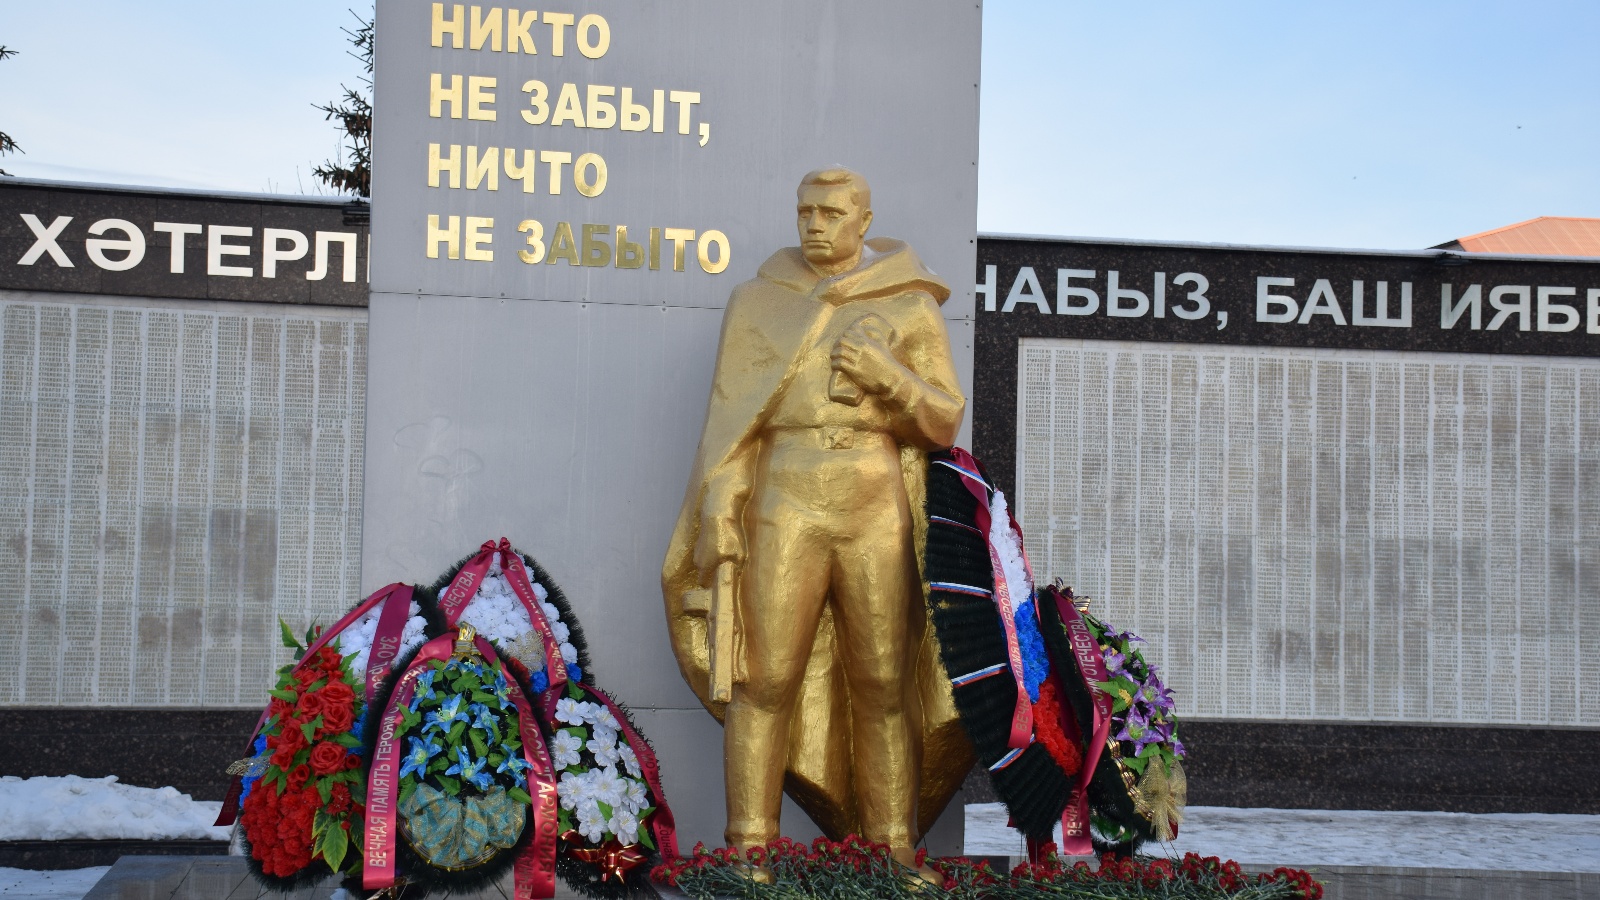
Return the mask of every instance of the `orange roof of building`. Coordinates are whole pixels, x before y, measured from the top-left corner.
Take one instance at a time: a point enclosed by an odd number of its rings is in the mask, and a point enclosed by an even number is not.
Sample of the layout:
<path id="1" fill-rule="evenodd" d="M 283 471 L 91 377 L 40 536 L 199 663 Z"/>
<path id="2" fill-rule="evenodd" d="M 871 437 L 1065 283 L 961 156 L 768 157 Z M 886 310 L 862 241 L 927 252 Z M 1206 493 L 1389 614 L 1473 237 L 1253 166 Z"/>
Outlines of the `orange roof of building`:
<path id="1" fill-rule="evenodd" d="M 1537 218 L 1462 238 L 1452 243 L 1467 252 L 1515 254 L 1528 255 L 1600 256 L 1600 219 L 1569 217 L 1547 217 Z"/>

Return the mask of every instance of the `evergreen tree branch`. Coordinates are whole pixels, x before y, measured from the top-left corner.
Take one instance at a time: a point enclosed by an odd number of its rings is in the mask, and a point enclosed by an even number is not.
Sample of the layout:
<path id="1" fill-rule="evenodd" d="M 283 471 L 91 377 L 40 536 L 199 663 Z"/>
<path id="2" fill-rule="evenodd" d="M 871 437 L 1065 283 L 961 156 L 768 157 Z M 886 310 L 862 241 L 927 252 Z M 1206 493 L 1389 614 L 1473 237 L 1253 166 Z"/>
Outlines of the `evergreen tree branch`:
<path id="1" fill-rule="evenodd" d="M 353 49 L 347 53 L 363 65 L 362 87 L 357 90 L 341 83 L 342 97 L 324 104 L 313 104 L 314 108 L 324 113 L 326 121 L 335 121 L 342 134 L 338 158 L 325 161 L 313 168 L 312 174 L 334 190 L 362 197 L 370 196 L 371 93 L 372 87 L 374 20 L 350 10 L 359 25 L 355 29 L 341 27 Z"/>

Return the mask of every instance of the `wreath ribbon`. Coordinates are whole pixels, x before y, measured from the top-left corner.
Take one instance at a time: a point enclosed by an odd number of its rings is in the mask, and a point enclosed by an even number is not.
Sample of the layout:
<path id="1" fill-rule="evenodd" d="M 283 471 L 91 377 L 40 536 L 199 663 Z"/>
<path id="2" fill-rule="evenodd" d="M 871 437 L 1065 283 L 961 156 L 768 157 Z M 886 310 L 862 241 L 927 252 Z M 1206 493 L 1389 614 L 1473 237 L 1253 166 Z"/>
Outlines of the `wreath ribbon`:
<path id="1" fill-rule="evenodd" d="M 648 862 L 649 858 L 636 844 L 624 845 L 614 839 L 596 847 L 578 847 L 567 852 L 576 859 L 596 866 L 600 873 L 600 881 L 605 882 L 613 878 L 622 883 L 628 872 Z M 583 835 L 574 829 L 561 834 L 561 840 L 571 845 L 581 845 L 584 841 Z"/>
<path id="2" fill-rule="evenodd" d="M 301 662 L 311 658 L 346 628 L 377 605 L 393 596 L 398 602 L 384 605 L 375 633 L 365 676 L 365 702 L 370 703 L 377 687 L 388 674 L 398 653 L 414 589 L 410 584 L 391 583 L 373 593 L 335 623 L 316 637 L 301 657 Z M 236 821 L 240 806 L 243 784 L 241 775 L 234 775 L 231 780 L 215 825 L 230 826 Z M 262 711 L 246 745 L 248 756 L 268 717 L 270 706 Z"/>
<path id="3" fill-rule="evenodd" d="M 1052 587 L 1045 589 L 1053 598 L 1066 630 L 1080 674 L 1093 700 L 1093 734 L 1088 743 L 1083 766 L 1076 778 L 1072 793 L 1062 814 L 1062 853 L 1072 855 L 1092 854 L 1087 789 L 1110 733 L 1112 714 L 1112 699 L 1097 686 L 1109 678 L 1099 643 L 1083 620 L 1071 598 Z"/>
<path id="4" fill-rule="evenodd" d="M 545 651 L 545 670 L 551 689 L 564 686 L 567 681 L 565 662 L 560 653 L 560 646 L 532 588 L 531 582 L 521 556 L 514 550 L 506 537 L 501 537 L 498 543 L 492 540 L 483 542 L 478 553 L 463 565 L 439 600 L 439 607 L 444 612 L 448 626 L 453 629 L 483 581 L 496 554 L 500 554 L 502 571 L 512 589 L 524 607 Z"/>
<path id="5" fill-rule="evenodd" d="M 993 600 L 999 612 L 1004 631 L 1008 662 L 1016 687 L 1016 695 L 1007 747 L 1013 750 L 1025 749 L 1031 742 L 1033 733 L 1033 716 L 1032 703 L 1027 691 L 1024 667 L 1011 596 L 999 552 L 991 537 L 992 516 L 989 503 L 989 485 L 981 476 L 978 461 L 962 448 L 953 448 L 950 452 L 956 470 L 964 486 L 978 500 L 975 521 L 984 538 L 990 557 L 994 583 Z M 1014 520 L 1009 525 L 1015 529 Z"/>

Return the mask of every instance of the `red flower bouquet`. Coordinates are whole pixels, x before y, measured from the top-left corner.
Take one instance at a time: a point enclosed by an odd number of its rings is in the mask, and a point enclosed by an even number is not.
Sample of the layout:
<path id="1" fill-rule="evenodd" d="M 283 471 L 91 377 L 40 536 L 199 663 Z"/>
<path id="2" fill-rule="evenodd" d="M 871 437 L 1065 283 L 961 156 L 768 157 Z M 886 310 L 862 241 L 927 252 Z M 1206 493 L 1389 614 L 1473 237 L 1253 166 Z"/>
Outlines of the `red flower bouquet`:
<path id="1" fill-rule="evenodd" d="M 285 642 L 300 651 L 298 661 L 280 671 L 267 719 L 257 739 L 252 767 L 256 777 L 247 778 L 240 822 L 253 861 L 268 881 L 295 883 L 307 876 L 320 877 L 328 872 L 359 872 L 360 852 L 350 852 L 360 839 L 363 811 L 364 781 L 359 739 L 355 734 L 358 699 L 349 662 L 330 644 L 309 653 L 285 630 Z"/>

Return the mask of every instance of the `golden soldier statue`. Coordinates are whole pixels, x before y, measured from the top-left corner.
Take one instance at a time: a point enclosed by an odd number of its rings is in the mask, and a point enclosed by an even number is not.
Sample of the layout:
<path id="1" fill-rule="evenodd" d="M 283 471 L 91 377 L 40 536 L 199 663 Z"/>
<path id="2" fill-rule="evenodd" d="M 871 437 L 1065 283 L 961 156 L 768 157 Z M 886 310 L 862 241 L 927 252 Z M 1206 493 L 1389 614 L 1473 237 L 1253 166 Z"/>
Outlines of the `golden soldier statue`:
<path id="1" fill-rule="evenodd" d="M 928 624 L 919 564 L 925 535 L 923 496 L 927 452 L 953 445 L 965 408 L 939 307 L 950 290 L 903 241 L 864 238 L 872 221 L 870 190 L 861 175 L 840 168 L 806 174 L 797 192 L 800 247 L 781 249 L 762 265 L 756 278 L 736 287 L 726 309 L 708 412 L 687 495 L 664 563 L 663 584 L 670 632 L 683 675 L 709 709 L 723 721 L 729 845 L 744 848 L 777 838 L 783 788 L 834 838 L 852 831 L 889 846 L 908 863 L 915 843 L 948 801 L 973 761 Z"/>

